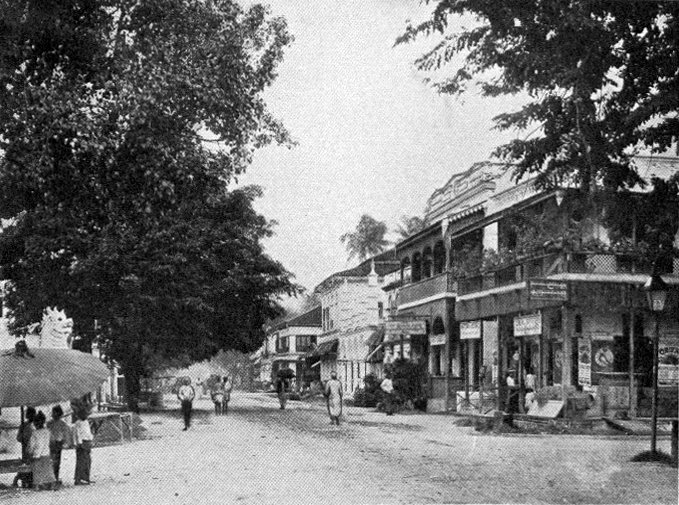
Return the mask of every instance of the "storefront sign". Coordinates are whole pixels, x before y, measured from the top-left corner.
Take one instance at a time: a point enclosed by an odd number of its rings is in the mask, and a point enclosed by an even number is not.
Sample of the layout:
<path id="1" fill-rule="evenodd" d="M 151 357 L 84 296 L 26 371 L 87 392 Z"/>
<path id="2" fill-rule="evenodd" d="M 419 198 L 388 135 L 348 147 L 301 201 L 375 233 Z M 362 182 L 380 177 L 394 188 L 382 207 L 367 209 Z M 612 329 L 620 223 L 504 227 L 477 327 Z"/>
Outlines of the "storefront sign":
<path id="1" fill-rule="evenodd" d="M 445 345 L 446 343 L 446 336 L 445 334 L 442 334 L 438 335 L 430 335 L 429 338 L 429 343 L 431 346 L 440 345 Z"/>
<path id="2" fill-rule="evenodd" d="M 514 336 L 517 337 L 521 336 L 540 335 L 542 332 L 542 318 L 540 313 L 532 314 L 531 315 L 519 316 L 514 317 Z"/>
<path id="3" fill-rule="evenodd" d="M 590 387 L 592 384 L 591 377 L 592 345 L 591 340 L 583 338 L 578 340 L 578 382 L 580 385 Z"/>
<path id="4" fill-rule="evenodd" d="M 679 338 L 673 337 L 661 336 L 658 348 L 659 355 L 658 372 L 658 383 L 661 385 L 675 385 L 679 384 Z"/>
<path id="5" fill-rule="evenodd" d="M 483 323 L 479 320 L 477 321 L 466 321 L 460 323 L 460 339 L 464 340 L 469 339 L 481 339 L 481 323 Z"/>
<path id="6" fill-rule="evenodd" d="M 392 335 L 396 334 L 419 335 L 423 335 L 427 333 L 426 326 L 426 322 L 423 320 L 394 320 L 385 322 L 385 333 Z"/>
<path id="7" fill-rule="evenodd" d="M 529 281 L 529 296 L 531 300 L 550 301 L 568 301 L 568 284 L 561 282 L 535 281 Z"/>

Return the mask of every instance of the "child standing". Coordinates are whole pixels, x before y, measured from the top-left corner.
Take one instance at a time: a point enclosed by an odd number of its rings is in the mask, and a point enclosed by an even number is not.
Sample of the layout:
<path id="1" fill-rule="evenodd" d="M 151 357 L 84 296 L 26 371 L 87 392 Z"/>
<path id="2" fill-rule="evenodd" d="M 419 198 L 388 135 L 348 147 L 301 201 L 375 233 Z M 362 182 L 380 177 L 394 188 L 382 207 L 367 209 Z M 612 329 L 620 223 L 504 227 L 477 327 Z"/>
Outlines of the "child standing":
<path id="1" fill-rule="evenodd" d="M 91 452 L 93 437 L 88 419 L 88 414 L 87 410 L 83 409 L 78 412 L 78 418 L 74 424 L 73 433 L 74 444 L 76 448 L 76 461 L 74 483 L 76 485 L 87 485 L 93 483 L 90 479 L 91 461 Z"/>

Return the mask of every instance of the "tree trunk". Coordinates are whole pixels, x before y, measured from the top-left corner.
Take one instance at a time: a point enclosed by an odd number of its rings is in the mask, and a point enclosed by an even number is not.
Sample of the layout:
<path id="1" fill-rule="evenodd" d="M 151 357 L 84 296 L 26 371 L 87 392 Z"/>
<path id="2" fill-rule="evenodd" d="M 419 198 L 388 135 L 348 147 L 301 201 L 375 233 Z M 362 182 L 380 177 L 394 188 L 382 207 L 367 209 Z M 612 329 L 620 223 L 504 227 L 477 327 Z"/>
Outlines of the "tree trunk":
<path id="1" fill-rule="evenodd" d="M 133 412 L 139 414 L 140 383 L 141 375 L 139 367 L 133 365 L 129 366 L 122 365 L 121 370 L 125 378 L 126 398 L 128 408 Z"/>

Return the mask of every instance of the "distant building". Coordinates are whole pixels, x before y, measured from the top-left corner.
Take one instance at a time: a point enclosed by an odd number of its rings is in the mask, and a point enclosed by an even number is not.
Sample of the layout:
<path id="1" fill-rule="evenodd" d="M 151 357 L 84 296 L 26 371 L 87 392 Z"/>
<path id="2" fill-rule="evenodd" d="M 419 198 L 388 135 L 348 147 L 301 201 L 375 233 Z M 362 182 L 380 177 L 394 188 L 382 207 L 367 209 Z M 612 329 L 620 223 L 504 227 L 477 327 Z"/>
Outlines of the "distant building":
<path id="1" fill-rule="evenodd" d="M 316 348 L 318 336 L 321 332 L 321 307 L 319 306 L 304 313 L 267 328 L 267 339 L 256 357 L 260 368 L 260 380 L 264 383 L 273 382 L 279 370 L 285 368 L 289 368 L 295 373 L 297 386 L 309 385 L 312 380 L 319 378 L 319 374 L 315 371 L 308 368 L 305 359 L 306 354 Z"/>
<path id="2" fill-rule="evenodd" d="M 370 373 L 381 375 L 382 361 L 375 358 L 383 330 L 383 324 L 386 314 L 387 297 L 382 287 L 389 279 L 389 275 L 398 270 L 398 262 L 395 258 L 395 252 L 391 250 L 363 262 L 354 268 L 332 274 L 317 286 L 315 290 L 321 299 L 322 317 L 322 332 L 319 336 L 318 347 L 308 356 L 312 367 L 319 367 L 321 379 L 325 381 L 329 378 L 332 371 L 336 371 L 346 393 L 350 396 L 357 389 L 363 386 L 364 377 Z"/>

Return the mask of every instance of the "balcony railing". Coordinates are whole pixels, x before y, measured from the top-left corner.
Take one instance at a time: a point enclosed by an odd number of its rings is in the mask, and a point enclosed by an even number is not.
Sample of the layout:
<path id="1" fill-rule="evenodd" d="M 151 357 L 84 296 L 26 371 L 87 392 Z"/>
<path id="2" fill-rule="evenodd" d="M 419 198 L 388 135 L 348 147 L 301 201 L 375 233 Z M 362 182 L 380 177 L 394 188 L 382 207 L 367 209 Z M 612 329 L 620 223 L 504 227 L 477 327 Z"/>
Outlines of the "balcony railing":
<path id="1" fill-rule="evenodd" d="M 422 280 L 408 284 L 403 285 L 399 290 L 398 303 L 399 306 L 418 301 L 440 294 L 448 292 L 455 293 L 457 290 L 457 283 L 450 272 L 444 272 Z"/>
<path id="2" fill-rule="evenodd" d="M 458 294 L 462 295 L 515 284 L 534 278 L 539 278 L 562 273 L 619 274 L 643 274 L 650 275 L 653 267 L 652 262 L 647 258 L 641 258 L 636 255 L 589 252 L 579 253 L 561 253 L 547 254 L 486 272 L 480 275 L 458 279 Z M 679 274 L 679 258 L 674 258 L 671 268 L 666 268 L 666 273 Z"/>

